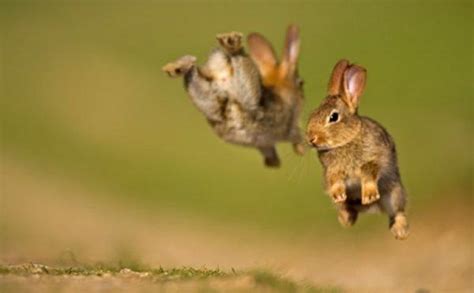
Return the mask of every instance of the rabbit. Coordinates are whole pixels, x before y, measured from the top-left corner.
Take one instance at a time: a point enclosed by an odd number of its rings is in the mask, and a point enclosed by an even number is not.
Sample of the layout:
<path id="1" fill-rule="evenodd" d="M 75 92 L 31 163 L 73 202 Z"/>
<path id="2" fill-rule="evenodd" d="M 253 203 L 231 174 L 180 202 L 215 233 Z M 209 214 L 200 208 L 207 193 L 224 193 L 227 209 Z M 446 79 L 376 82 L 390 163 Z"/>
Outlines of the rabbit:
<path id="1" fill-rule="evenodd" d="M 328 94 L 317 109 L 311 114 L 308 122 L 306 135 L 309 144 L 317 150 L 318 156 L 324 170 L 326 190 L 336 205 L 338 212 L 338 219 L 342 226 L 351 226 L 355 223 L 360 212 L 366 212 L 371 210 L 385 212 L 389 217 L 389 228 L 396 239 L 406 239 L 409 234 L 409 226 L 405 212 L 406 192 L 402 183 L 397 162 L 397 155 L 394 141 L 385 129 L 377 122 L 369 117 L 358 116 L 358 105 L 366 83 L 366 69 L 358 65 L 351 64 L 346 60 L 340 60 L 334 67 L 328 86 Z"/>
<path id="2" fill-rule="evenodd" d="M 288 28 L 282 62 L 278 62 L 272 46 L 264 37 L 257 33 L 250 34 L 247 39 L 250 55 L 246 54 L 242 44 L 243 34 L 238 32 L 218 34 L 217 39 L 220 46 L 212 51 L 204 65 L 200 67 L 196 65 L 196 57 L 187 55 L 165 65 L 162 70 L 172 77 L 183 76 L 185 88 L 196 107 L 201 111 L 216 134 L 225 141 L 235 144 L 257 148 L 263 156 L 265 166 L 270 167 L 280 167 L 280 161 L 275 147 L 275 143 L 286 141 L 291 142 L 296 153 L 302 155 L 305 149 L 304 140 L 299 127 L 299 115 L 303 98 L 302 81 L 297 74 L 297 64 L 300 44 L 298 28 L 293 25 Z"/>

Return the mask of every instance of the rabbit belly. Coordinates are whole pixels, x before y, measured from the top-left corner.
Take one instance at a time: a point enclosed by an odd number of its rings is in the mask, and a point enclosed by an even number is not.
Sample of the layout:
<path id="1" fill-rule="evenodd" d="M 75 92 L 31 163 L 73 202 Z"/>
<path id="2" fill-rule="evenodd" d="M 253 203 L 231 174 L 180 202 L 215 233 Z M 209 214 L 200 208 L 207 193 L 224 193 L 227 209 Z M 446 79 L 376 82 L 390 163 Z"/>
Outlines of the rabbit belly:
<path id="1" fill-rule="evenodd" d="M 214 129 L 219 137 L 227 142 L 240 145 L 248 146 L 263 147 L 271 146 L 279 141 L 283 141 L 285 139 L 278 139 L 279 137 L 274 135 L 270 132 L 262 133 L 262 131 L 256 131 L 255 129 L 243 127 L 239 127 L 239 123 L 231 123 L 222 123 L 222 125 L 215 126 Z"/>
<path id="2" fill-rule="evenodd" d="M 244 110 L 240 103 L 234 100 L 230 100 L 223 105 L 221 121 L 211 122 L 210 123 L 217 135 L 224 140 L 231 143 L 248 146 L 263 147 L 273 146 L 276 142 L 288 141 L 292 124 L 289 115 L 280 115 L 276 118 L 272 108 L 264 109 L 259 109 L 255 112 L 251 112 Z"/>

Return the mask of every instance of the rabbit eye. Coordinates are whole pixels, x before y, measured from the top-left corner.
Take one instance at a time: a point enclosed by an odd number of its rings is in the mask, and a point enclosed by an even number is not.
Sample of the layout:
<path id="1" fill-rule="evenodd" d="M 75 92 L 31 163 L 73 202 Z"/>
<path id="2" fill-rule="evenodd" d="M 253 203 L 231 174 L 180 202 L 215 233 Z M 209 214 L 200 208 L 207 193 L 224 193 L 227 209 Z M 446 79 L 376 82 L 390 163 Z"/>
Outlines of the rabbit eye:
<path id="1" fill-rule="evenodd" d="M 339 113 L 336 111 L 335 111 L 331 113 L 329 117 L 329 123 L 333 123 L 338 121 L 339 119 Z"/>

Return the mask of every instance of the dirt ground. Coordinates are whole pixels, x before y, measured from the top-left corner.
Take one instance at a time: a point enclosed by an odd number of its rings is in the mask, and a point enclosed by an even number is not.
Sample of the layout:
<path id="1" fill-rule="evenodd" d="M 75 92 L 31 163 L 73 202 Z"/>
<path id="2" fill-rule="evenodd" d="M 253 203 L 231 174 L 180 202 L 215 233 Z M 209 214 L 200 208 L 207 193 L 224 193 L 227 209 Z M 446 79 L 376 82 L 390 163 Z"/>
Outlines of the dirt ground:
<path id="1" fill-rule="evenodd" d="M 218 267 L 224 270 L 264 268 L 277 272 L 294 280 L 309 282 L 316 285 L 339 287 L 348 292 L 470 292 L 474 290 L 473 242 L 471 205 L 453 205 L 433 208 L 430 212 L 412 217 L 412 230 L 409 240 L 401 242 L 393 240 L 389 232 L 356 238 L 351 233 L 348 237 L 336 238 L 324 231 L 314 235 L 303 235 L 290 239 L 246 227 L 228 226 L 182 216 L 177 213 L 163 213 L 149 214 L 132 205 L 112 203 L 109 196 L 86 190 L 79 184 L 58 176 L 45 175 L 17 161 L 4 159 L 1 165 L 2 195 L 0 209 L 1 230 L 0 263 L 5 264 L 35 262 L 55 265 L 81 263 L 112 262 L 122 259 L 139 262 L 152 266 L 177 267 L 181 266 L 208 267 Z M 107 281 L 92 278 L 73 282 L 79 289 L 97 285 L 108 289 Z M 13 277 L 32 284 L 36 282 L 33 278 Z M 4 277 L 0 277 L 0 282 L 9 281 Z"/>

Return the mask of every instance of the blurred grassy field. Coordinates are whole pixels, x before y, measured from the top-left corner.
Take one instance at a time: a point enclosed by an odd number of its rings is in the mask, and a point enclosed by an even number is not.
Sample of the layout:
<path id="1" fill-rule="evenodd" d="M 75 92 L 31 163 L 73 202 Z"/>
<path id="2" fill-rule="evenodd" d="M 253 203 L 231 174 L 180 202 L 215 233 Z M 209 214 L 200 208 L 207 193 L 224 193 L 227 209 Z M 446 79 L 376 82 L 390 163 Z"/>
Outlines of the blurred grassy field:
<path id="1" fill-rule="evenodd" d="M 334 210 L 322 190 L 321 169 L 313 151 L 302 158 L 296 157 L 287 145 L 278 146 L 284 165 L 280 170 L 266 170 L 257 151 L 223 143 L 211 131 L 204 119 L 187 98 L 180 81 L 168 79 L 160 70 L 163 64 L 184 54 L 194 54 L 202 62 L 215 43 L 215 33 L 233 30 L 262 32 L 281 50 L 285 28 L 290 22 L 301 26 L 302 43 L 300 72 L 305 81 L 306 98 L 302 124 L 324 96 L 326 83 L 334 63 L 343 56 L 368 68 L 368 86 L 359 111 L 378 120 L 387 127 L 397 142 L 402 176 L 410 196 L 410 211 L 414 214 L 436 202 L 469 200 L 472 196 L 472 101 L 473 97 L 472 52 L 472 1 L 440 1 L 375 2 L 368 1 L 274 2 L 193 2 L 25 1 L 5 1 L 0 4 L 2 64 L 1 105 L 2 156 L 22 160 L 44 173 L 64 176 L 82 185 L 113 194 L 113 200 L 141 206 L 152 211 L 163 210 L 201 217 L 214 221 L 236 223 L 284 233 L 310 233 L 316 228 L 337 228 Z M 356 231 L 370 231 L 381 218 L 363 217 Z"/>
<path id="2" fill-rule="evenodd" d="M 336 288 L 317 288 L 307 284 L 294 282 L 277 275 L 264 271 L 238 271 L 226 272 L 218 269 L 214 270 L 186 268 L 172 269 L 140 267 L 133 270 L 126 268 L 101 266 L 97 267 L 74 267 L 60 268 L 34 264 L 25 264 L 12 266 L 0 266 L 0 277 L 5 278 L 0 284 L 0 289 L 5 292 L 105 292 L 127 292 L 222 292 L 225 287 L 225 292 L 296 292 L 319 293 L 336 293 L 341 291 Z M 34 280 L 28 283 L 23 278 L 35 276 Z"/>

